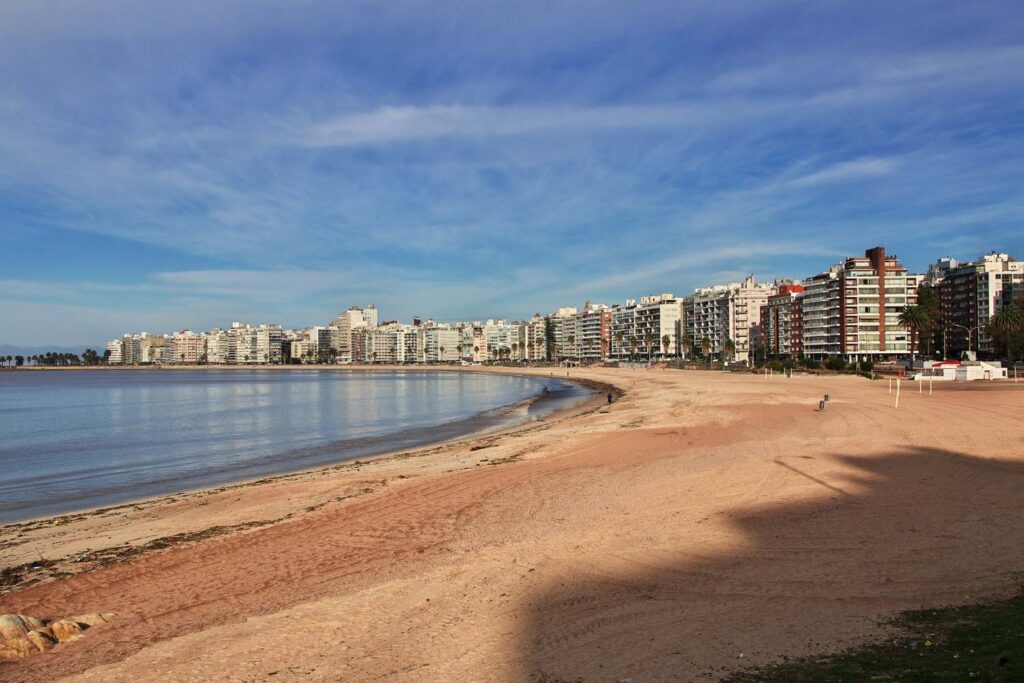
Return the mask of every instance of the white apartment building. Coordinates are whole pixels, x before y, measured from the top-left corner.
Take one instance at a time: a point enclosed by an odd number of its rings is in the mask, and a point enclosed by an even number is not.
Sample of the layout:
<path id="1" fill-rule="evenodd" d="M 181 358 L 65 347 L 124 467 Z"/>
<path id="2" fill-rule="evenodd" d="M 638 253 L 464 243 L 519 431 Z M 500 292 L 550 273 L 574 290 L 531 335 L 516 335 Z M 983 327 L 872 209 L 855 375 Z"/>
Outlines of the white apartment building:
<path id="1" fill-rule="evenodd" d="M 461 347 L 460 352 L 460 358 L 474 362 L 483 362 L 487 360 L 488 356 L 488 351 L 487 338 L 482 324 L 478 322 L 471 323 L 463 323 L 458 326 Z"/>
<path id="2" fill-rule="evenodd" d="M 626 301 L 624 306 L 611 309 L 610 332 L 611 355 L 620 359 L 637 357 L 641 358 L 662 359 L 673 358 L 679 355 L 684 315 L 684 302 L 669 292 L 658 295 L 643 296 L 638 302 L 632 299 Z M 665 343 L 666 337 L 668 342 L 667 349 Z"/>
<path id="3" fill-rule="evenodd" d="M 316 344 L 308 339 L 305 335 L 292 340 L 290 347 L 290 354 L 291 358 L 301 363 L 313 362 L 316 357 Z"/>
<path id="4" fill-rule="evenodd" d="M 802 299 L 803 319 L 803 352 L 805 356 L 815 359 L 822 359 L 840 354 L 841 344 L 840 313 L 841 303 L 839 277 L 841 267 L 837 265 L 827 271 L 803 280 L 805 291 Z"/>
<path id="5" fill-rule="evenodd" d="M 204 334 L 205 340 L 205 353 L 206 357 L 205 362 L 208 364 L 224 364 L 228 363 L 229 355 L 229 338 L 227 332 L 219 328 L 216 328 Z"/>
<path id="6" fill-rule="evenodd" d="M 684 301 L 684 316 L 687 336 L 691 341 L 692 354 L 696 355 L 702 352 L 702 345 L 705 339 L 710 342 L 709 354 L 720 354 L 727 339 L 731 338 L 730 321 L 732 317 L 730 313 L 731 304 L 730 299 L 732 287 L 737 285 L 720 285 L 698 289 Z"/>
<path id="7" fill-rule="evenodd" d="M 525 354 L 525 335 L 522 324 L 501 320 L 488 320 L 483 327 L 489 360 L 500 360 L 506 358 L 517 360 L 523 358 Z"/>
<path id="8" fill-rule="evenodd" d="M 537 362 L 544 361 L 547 356 L 546 341 L 545 337 L 546 323 L 544 318 L 538 312 L 532 319 L 524 324 L 525 329 L 526 359 L 532 362 Z"/>
<path id="9" fill-rule="evenodd" d="M 371 304 L 363 308 L 354 306 L 339 315 L 333 326 L 337 330 L 335 342 L 335 346 L 339 359 L 346 362 L 353 360 L 353 350 L 352 335 L 355 330 L 363 328 L 373 329 L 378 326 L 378 312 L 375 305 Z"/>
<path id="10" fill-rule="evenodd" d="M 376 363 L 394 364 L 421 363 L 425 356 L 425 330 L 418 326 L 401 324 L 397 322 L 389 322 L 366 332 L 368 361 Z"/>
<path id="11" fill-rule="evenodd" d="M 548 315 L 547 319 L 551 327 L 553 337 L 545 342 L 552 346 L 548 351 L 552 358 L 563 358 L 574 354 L 575 335 L 575 317 L 578 310 L 574 307 L 564 307 L 559 309 L 554 313 Z"/>
<path id="12" fill-rule="evenodd" d="M 234 321 L 227 333 L 227 355 L 229 364 L 278 364 L 283 362 L 282 351 L 282 342 L 283 332 L 279 326 L 263 324 L 255 326 Z"/>
<path id="13" fill-rule="evenodd" d="M 598 308 L 585 309 L 577 314 L 575 321 L 576 358 L 589 362 L 594 362 L 607 356 L 606 342 L 610 333 L 610 323 L 611 315 L 609 307 Z"/>
<path id="14" fill-rule="evenodd" d="M 124 343 L 124 339 L 115 339 L 107 343 L 106 348 L 110 353 L 108 360 L 108 364 L 114 365 L 124 363 L 124 358 L 123 353 Z"/>
<path id="15" fill-rule="evenodd" d="M 459 358 L 458 347 L 460 343 L 460 335 L 457 330 L 449 328 L 433 327 L 424 329 L 424 363 L 446 363 L 457 362 Z"/>
<path id="16" fill-rule="evenodd" d="M 704 339 L 710 340 L 710 354 L 717 355 L 723 352 L 726 341 L 731 340 L 735 347 L 734 360 L 742 362 L 750 359 L 752 342 L 759 334 L 761 307 L 767 303 L 768 298 L 778 291 L 774 284 L 758 283 L 752 274 L 742 282 L 697 289 L 684 303 L 684 315 L 686 334 L 692 342 L 693 353 L 700 353 Z"/>
<path id="17" fill-rule="evenodd" d="M 279 364 L 283 363 L 282 350 L 282 329 L 276 325 L 261 324 L 255 331 L 255 362 L 266 364 Z"/>
<path id="18" fill-rule="evenodd" d="M 138 363 L 145 364 L 163 364 L 167 359 L 169 347 L 169 339 L 161 335 L 153 335 L 146 333 L 141 333 L 139 341 L 139 352 Z"/>

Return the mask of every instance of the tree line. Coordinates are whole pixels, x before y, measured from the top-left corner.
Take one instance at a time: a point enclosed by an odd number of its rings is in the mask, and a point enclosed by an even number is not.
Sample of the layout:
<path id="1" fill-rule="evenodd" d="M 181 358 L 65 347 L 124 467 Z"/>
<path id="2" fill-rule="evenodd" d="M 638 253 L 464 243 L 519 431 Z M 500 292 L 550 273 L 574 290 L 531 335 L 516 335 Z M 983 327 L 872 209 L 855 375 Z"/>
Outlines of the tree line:
<path id="1" fill-rule="evenodd" d="M 45 366 L 53 367 L 92 366 L 104 365 L 109 362 L 110 351 L 106 350 L 101 354 L 91 348 L 86 350 L 81 354 L 58 352 L 47 352 L 42 354 L 24 355 L 0 355 L 0 367 Z"/>

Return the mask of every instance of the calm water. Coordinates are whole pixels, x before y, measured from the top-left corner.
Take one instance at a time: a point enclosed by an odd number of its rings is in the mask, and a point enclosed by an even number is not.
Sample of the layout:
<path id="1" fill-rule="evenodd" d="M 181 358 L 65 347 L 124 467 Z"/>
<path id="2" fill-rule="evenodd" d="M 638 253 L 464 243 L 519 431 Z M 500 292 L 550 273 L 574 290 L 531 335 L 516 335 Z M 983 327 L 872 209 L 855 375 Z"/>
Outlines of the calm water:
<path id="1" fill-rule="evenodd" d="M 585 399 L 587 391 L 556 379 L 467 373 L 423 372 L 245 371 L 127 371 L 97 372 L 0 372 L 0 522 L 7 522 L 306 468 L 512 424 Z M 500 409 L 541 393 L 546 397 L 527 409 Z"/>

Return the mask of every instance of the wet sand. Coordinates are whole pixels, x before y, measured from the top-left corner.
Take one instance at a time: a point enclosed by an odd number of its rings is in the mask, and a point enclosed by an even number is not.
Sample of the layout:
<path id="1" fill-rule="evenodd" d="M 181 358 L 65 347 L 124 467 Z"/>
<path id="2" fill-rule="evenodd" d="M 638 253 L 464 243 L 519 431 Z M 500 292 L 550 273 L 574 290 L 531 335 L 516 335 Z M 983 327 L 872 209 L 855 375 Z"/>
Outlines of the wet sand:
<path id="1" fill-rule="evenodd" d="M 58 572 L 84 572 L 54 581 L 51 567 L 35 570 L 43 582 L 0 596 L 0 609 L 43 617 L 84 612 L 118 612 L 118 618 L 77 641 L 0 669 L 2 680 L 364 680 L 714 680 L 729 671 L 789 656 L 833 650 L 883 635 L 879 620 L 897 610 L 1002 596 L 1018 588 L 1024 564 L 1024 423 L 1024 385 L 936 386 L 932 397 L 907 382 L 897 411 L 884 382 L 848 377 L 765 378 L 694 371 L 572 370 L 571 376 L 616 385 L 625 395 L 610 408 L 593 404 L 554 419 L 481 437 L 390 456 L 42 523 L 0 529 L 0 565 L 55 559 Z M 823 414 L 815 409 L 825 392 L 833 398 Z"/>

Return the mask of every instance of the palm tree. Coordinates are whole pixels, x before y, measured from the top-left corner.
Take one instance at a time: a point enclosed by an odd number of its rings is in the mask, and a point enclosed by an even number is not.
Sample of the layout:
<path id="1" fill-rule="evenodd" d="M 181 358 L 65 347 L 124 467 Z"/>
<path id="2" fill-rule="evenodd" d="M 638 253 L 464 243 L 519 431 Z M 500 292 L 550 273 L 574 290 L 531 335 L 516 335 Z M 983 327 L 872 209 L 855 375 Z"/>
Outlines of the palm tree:
<path id="1" fill-rule="evenodd" d="M 1024 329 L 1024 310 L 1013 303 L 1010 303 L 1002 308 L 999 312 L 992 316 L 989 323 L 989 328 L 994 332 L 995 336 L 1006 342 L 1007 360 L 1011 365 L 1013 361 L 1012 354 L 1012 348 L 1015 336 Z"/>
<path id="2" fill-rule="evenodd" d="M 662 336 L 663 357 L 667 357 L 669 352 L 669 348 L 671 343 L 671 337 L 667 334 Z"/>
<path id="3" fill-rule="evenodd" d="M 616 345 L 616 349 L 619 354 L 621 354 L 623 348 L 623 344 L 624 334 L 621 330 L 615 333 L 615 338 L 617 343 Z"/>
<path id="4" fill-rule="evenodd" d="M 654 348 L 654 345 L 657 340 L 657 336 L 653 332 L 649 331 L 644 335 L 644 341 L 647 348 L 648 354 L 648 360 L 650 364 Z"/>
<path id="5" fill-rule="evenodd" d="M 926 309 L 924 307 L 916 305 L 911 305 L 905 307 L 898 317 L 898 323 L 908 329 L 911 335 L 911 361 L 916 359 L 917 342 L 921 334 L 930 328 L 931 322 Z"/>
<path id="6" fill-rule="evenodd" d="M 682 342 L 682 351 L 684 360 L 688 358 L 692 352 L 693 345 L 693 341 L 688 337 L 683 337 Z"/>
<path id="7" fill-rule="evenodd" d="M 631 335 L 628 340 L 630 348 L 630 356 L 631 360 L 634 360 L 638 344 L 638 340 L 635 335 Z"/>
<path id="8" fill-rule="evenodd" d="M 925 354 L 929 357 L 933 357 L 932 347 L 936 337 L 935 330 L 943 328 L 942 321 L 942 312 L 939 297 L 934 287 L 922 283 L 918 288 L 918 305 L 925 309 L 931 322 L 929 333 L 923 338 Z"/>
<path id="9" fill-rule="evenodd" d="M 701 349 L 706 363 L 710 364 L 710 359 L 709 355 L 711 351 L 712 347 L 712 343 L 709 337 L 705 336 L 701 342 Z"/>
<path id="10" fill-rule="evenodd" d="M 723 345 L 723 355 L 725 359 L 731 360 L 735 356 L 736 348 L 735 342 L 731 339 L 727 339 Z"/>
<path id="11" fill-rule="evenodd" d="M 565 355 L 571 356 L 575 355 L 572 350 L 574 348 L 575 340 L 576 340 L 574 335 L 569 335 L 567 339 L 570 351 Z"/>
<path id="12" fill-rule="evenodd" d="M 514 342 L 511 345 L 511 351 L 513 356 L 515 355 L 519 347 L 518 343 Z"/>

